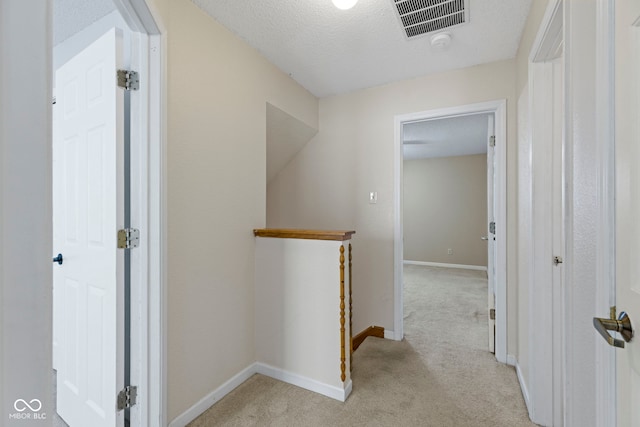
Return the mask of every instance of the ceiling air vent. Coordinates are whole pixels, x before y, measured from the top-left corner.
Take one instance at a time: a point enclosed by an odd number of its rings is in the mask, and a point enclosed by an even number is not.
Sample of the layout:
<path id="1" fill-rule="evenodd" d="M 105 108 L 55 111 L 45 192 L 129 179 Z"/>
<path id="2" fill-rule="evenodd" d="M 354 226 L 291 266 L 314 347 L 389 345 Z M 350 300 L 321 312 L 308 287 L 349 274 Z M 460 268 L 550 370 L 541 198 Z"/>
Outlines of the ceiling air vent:
<path id="1" fill-rule="evenodd" d="M 468 22 L 468 9 L 467 4 L 468 0 L 393 0 L 402 24 L 408 38 L 440 30 Z"/>

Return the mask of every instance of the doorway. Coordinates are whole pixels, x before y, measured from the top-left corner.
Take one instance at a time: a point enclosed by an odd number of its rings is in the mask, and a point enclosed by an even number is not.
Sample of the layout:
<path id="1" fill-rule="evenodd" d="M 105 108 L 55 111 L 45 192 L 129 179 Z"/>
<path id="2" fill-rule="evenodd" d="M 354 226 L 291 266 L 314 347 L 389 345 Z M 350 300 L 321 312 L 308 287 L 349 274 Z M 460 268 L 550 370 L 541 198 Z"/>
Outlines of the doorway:
<path id="1" fill-rule="evenodd" d="M 104 13 L 105 2 L 87 2 L 82 5 L 88 9 L 67 14 L 63 11 L 71 5 L 64 0 L 57 0 L 54 4 L 54 33 L 56 29 L 55 19 L 62 17 L 84 18 L 87 25 L 79 26 L 77 36 L 70 38 L 65 48 L 54 50 L 54 70 L 94 40 L 108 28 L 117 27 L 125 30 L 128 34 L 125 38 L 124 48 L 130 52 L 130 60 L 126 67 L 138 71 L 140 78 L 139 89 L 130 95 L 130 104 L 125 116 L 130 118 L 129 123 L 130 144 L 129 171 L 130 225 L 140 231 L 139 247 L 129 251 L 129 267 L 131 300 L 130 317 L 130 359 L 129 382 L 137 387 L 138 403 L 130 409 L 127 418 L 133 426 L 166 425 L 166 367 L 165 323 L 164 250 L 163 244 L 165 234 L 163 196 L 162 160 L 164 156 L 164 134 L 162 120 L 163 105 L 161 101 L 164 83 L 162 79 L 162 36 L 156 20 L 144 2 L 131 0 L 118 0 L 108 6 L 107 14 L 96 20 L 95 13 Z M 116 414 L 117 425 L 124 425 L 124 410 Z M 117 321 L 124 323 L 125 318 Z"/>
<path id="2" fill-rule="evenodd" d="M 461 309 L 464 300 L 469 304 L 455 317 L 469 321 L 465 332 L 478 349 L 488 349 L 492 354 L 495 348 L 494 321 L 490 313 L 495 307 L 493 253 L 495 246 L 495 235 L 488 224 L 493 220 L 493 159 L 494 113 L 481 113 L 412 122 L 403 124 L 403 232 L 405 334 L 410 330 L 423 330 L 426 326 L 423 321 L 416 322 L 417 317 L 442 308 L 446 305 L 452 314 Z M 411 309 L 421 299 L 440 302 L 417 311 Z"/>
<path id="3" fill-rule="evenodd" d="M 401 340 L 404 335 L 403 324 L 404 312 L 403 289 L 404 246 L 403 173 L 403 128 L 407 124 L 423 121 L 481 114 L 493 115 L 495 122 L 495 148 L 492 155 L 495 159 L 493 205 L 495 245 L 494 258 L 495 268 L 491 269 L 495 273 L 493 290 L 490 287 L 489 298 L 492 291 L 495 296 L 495 358 L 502 363 L 507 363 L 506 346 L 506 193 L 506 152 L 505 148 L 506 136 L 506 100 L 500 100 L 483 103 L 396 116 L 395 121 L 395 167 L 394 188 L 395 192 L 394 209 L 395 213 L 394 248 L 394 339 Z"/>

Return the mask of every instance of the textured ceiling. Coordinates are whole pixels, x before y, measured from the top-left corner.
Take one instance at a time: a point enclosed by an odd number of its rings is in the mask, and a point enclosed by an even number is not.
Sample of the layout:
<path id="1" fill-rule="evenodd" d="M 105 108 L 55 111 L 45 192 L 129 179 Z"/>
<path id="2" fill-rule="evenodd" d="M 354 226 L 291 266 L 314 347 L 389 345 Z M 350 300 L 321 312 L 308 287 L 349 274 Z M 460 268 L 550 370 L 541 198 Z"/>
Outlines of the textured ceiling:
<path id="1" fill-rule="evenodd" d="M 342 93 L 427 74 L 515 57 L 531 0 L 469 0 L 470 22 L 450 29 L 452 42 L 448 49 L 441 51 L 430 47 L 430 34 L 407 40 L 392 0 L 360 0 L 351 10 L 342 11 L 333 6 L 331 0 L 191 0 L 196 4 L 259 51 L 273 63 L 318 97 Z"/>
<path id="2" fill-rule="evenodd" d="M 470 0 L 471 22 L 451 29 L 453 44 L 447 51 L 432 50 L 429 46 L 429 35 L 407 40 L 394 9 L 393 0 L 362 0 L 351 10 L 341 11 L 332 6 L 331 0 L 192 0 L 238 34 L 317 96 L 340 93 L 433 72 L 513 57 L 516 51 L 523 25 L 531 0 Z M 486 152 L 487 114 L 411 123 L 404 126 L 404 140 L 414 143 L 403 146 L 406 159 L 477 154 Z M 279 109 L 267 105 L 268 179 L 272 178 L 316 132 Z M 115 10 L 112 0 L 54 0 L 54 45 L 59 43 Z M 500 20 L 491 17 L 492 13 L 501 16 Z"/>
<path id="3" fill-rule="evenodd" d="M 403 152 L 405 160 L 412 160 L 424 158 L 447 157 L 487 153 L 488 117 L 492 114 L 476 114 L 471 115 L 409 123 L 403 126 Z"/>
<path id="4" fill-rule="evenodd" d="M 53 44 L 54 46 L 60 43 L 116 9 L 112 0 L 53 0 Z"/>

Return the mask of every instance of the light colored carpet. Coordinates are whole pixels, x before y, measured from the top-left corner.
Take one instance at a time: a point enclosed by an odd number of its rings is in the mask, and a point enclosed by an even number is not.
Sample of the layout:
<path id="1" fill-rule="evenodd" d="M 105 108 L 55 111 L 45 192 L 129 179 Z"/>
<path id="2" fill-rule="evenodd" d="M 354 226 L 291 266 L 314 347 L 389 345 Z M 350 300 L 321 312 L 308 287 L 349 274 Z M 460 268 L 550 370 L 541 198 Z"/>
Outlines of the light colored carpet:
<path id="1" fill-rule="evenodd" d="M 437 427 L 478 426 L 535 426 L 529 420 L 514 369 L 497 363 L 487 349 L 486 297 L 487 293 L 485 272 L 413 266 L 405 266 L 405 341 L 399 342 L 368 337 L 354 355 L 353 391 L 347 402 L 343 403 L 260 375 L 255 375 L 191 423 L 189 427 L 228 426 L 432 426 Z"/>

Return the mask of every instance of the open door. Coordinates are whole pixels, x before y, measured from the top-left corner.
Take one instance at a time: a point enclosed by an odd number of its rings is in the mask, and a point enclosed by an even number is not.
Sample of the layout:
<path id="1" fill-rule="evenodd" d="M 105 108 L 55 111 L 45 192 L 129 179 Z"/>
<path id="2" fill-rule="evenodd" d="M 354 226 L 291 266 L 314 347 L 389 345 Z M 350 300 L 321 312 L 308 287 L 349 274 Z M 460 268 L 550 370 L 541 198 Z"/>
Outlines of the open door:
<path id="1" fill-rule="evenodd" d="M 640 426 L 640 336 L 631 337 L 632 333 L 640 323 L 640 78 L 640 0 L 616 0 L 615 5 L 615 99 L 616 191 L 616 289 L 617 313 L 612 309 L 610 318 L 594 319 L 594 325 L 610 344 L 619 347 L 617 353 L 617 426 Z M 607 329 L 622 331 L 620 335 L 608 338 L 607 333 L 614 334 Z"/>
<path id="2" fill-rule="evenodd" d="M 496 167 L 495 160 L 495 133 L 494 114 L 488 115 L 487 156 L 487 234 L 483 239 L 486 239 L 488 244 L 487 272 L 488 282 L 488 329 L 489 333 L 488 337 L 490 353 L 495 353 L 495 315 L 496 299 L 495 295 L 496 261 L 497 260 L 496 253 L 497 246 L 495 232 L 495 216 L 496 208 L 495 173 Z"/>
<path id="3" fill-rule="evenodd" d="M 124 385 L 124 251 L 117 249 L 117 230 L 124 226 L 124 93 L 117 86 L 116 72 L 122 63 L 122 37 L 118 30 L 112 29 L 56 71 L 56 99 L 53 135 L 54 252 L 61 255 L 54 262 L 54 361 L 57 372 L 57 412 L 72 427 L 111 427 L 124 425 L 124 411 L 117 411 L 117 395 Z"/>

